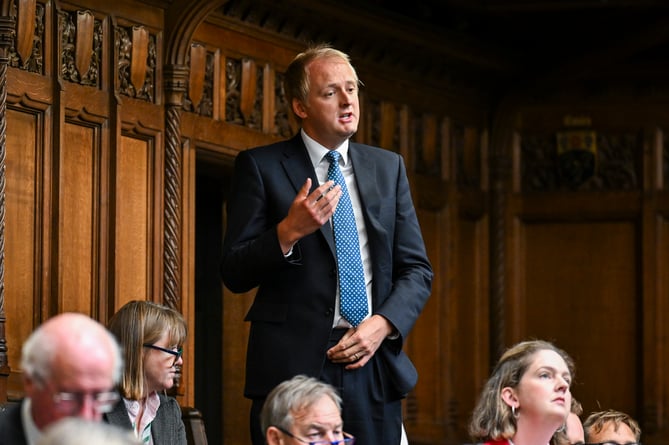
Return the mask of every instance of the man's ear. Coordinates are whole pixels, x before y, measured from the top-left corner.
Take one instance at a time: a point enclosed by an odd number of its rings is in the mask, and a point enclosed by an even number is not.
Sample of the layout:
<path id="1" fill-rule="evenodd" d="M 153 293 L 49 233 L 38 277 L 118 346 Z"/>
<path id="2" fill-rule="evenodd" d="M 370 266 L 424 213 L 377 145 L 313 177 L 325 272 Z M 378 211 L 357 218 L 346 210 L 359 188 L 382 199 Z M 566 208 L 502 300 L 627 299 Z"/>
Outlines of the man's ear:
<path id="1" fill-rule="evenodd" d="M 24 392 L 27 397 L 32 397 L 32 396 L 35 392 L 36 386 L 38 385 L 33 378 L 30 377 L 23 373 L 23 388 Z"/>
<path id="2" fill-rule="evenodd" d="M 280 445 L 282 442 L 282 433 L 276 427 L 272 426 L 271 426 L 267 429 L 266 434 L 266 443 L 269 445 Z"/>
<path id="3" fill-rule="evenodd" d="M 294 114 L 298 116 L 300 119 L 304 119 L 307 115 L 306 110 L 303 104 L 299 99 L 295 98 L 293 98 L 292 102 L 292 106 Z"/>
<path id="4" fill-rule="evenodd" d="M 519 406 L 519 402 L 514 389 L 510 387 L 504 387 L 501 392 L 501 398 L 509 407 L 513 407 L 518 408 Z"/>

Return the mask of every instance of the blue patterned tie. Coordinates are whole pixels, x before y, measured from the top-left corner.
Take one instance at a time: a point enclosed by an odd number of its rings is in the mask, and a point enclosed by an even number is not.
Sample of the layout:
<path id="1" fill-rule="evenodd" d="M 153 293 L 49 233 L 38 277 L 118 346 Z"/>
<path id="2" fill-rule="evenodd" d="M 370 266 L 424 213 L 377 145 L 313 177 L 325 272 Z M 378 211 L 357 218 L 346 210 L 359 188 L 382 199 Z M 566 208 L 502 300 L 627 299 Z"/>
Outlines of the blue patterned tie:
<path id="1" fill-rule="evenodd" d="M 356 326 L 365 318 L 368 312 L 365 280 L 360 253 L 360 248 L 357 228 L 348 190 L 339 166 L 339 153 L 333 150 L 325 156 L 330 163 L 328 171 L 328 180 L 332 180 L 341 186 L 342 192 L 338 205 L 332 217 L 337 258 L 340 293 L 340 311 L 342 315 L 351 325 Z"/>

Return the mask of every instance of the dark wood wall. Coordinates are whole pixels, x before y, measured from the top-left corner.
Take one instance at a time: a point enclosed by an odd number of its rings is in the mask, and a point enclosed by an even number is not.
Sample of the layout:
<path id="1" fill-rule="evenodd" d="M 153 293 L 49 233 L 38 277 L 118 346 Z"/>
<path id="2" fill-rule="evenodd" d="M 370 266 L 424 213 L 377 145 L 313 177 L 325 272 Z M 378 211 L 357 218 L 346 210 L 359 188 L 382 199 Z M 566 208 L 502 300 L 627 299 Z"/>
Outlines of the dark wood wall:
<path id="1" fill-rule="evenodd" d="M 183 375 L 177 394 L 181 404 L 202 410 L 211 444 L 246 444 L 248 402 L 242 396 L 247 325 L 242 321 L 254 294 L 235 295 L 223 288 L 216 274 L 231 167 L 238 151 L 289 136 L 295 129 L 281 86 L 281 76 L 290 60 L 309 41 L 329 41 L 350 53 L 365 84 L 361 99 L 363 114 L 357 140 L 401 153 L 406 159 L 414 198 L 435 276 L 432 295 L 405 347 L 420 372 L 419 383 L 405 401 L 406 427 L 413 445 L 466 443 L 468 416 L 494 361 L 505 347 L 526 338 L 551 339 L 574 356 L 578 370 L 573 391 L 588 413 L 601 407 L 625 410 L 642 422 L 645 444 L 661 444 L 669 434 L 666 323 L 669 288 L 667 280 L 669 241 L 669 147 L 663 135 L 669 126 L 665 94 L 641 94 L 625 85 L 591 91 L 581 84 L 552 84 L 553 94 L 504 89 L 503 83 L 485 81 L 506 72 L 504 59 L 479 47 L 469 50 L 422 29 L 400 27 L 390 19 L 362 9 L 352 16 L 329 2 L 80 0 L 75 2 L 4 0 L 0 29 L 0 105 L 7 107 L 0 120 L 0 181 L 3 251 L 0 302 L 0 402 L 21 398 L 20 346 L 32 329 L 48 317 L 64 311 L 82 311 L 103 322 L 126 301 L 139 298 L 164 302 L 184 312 L 190 326 Z"/>

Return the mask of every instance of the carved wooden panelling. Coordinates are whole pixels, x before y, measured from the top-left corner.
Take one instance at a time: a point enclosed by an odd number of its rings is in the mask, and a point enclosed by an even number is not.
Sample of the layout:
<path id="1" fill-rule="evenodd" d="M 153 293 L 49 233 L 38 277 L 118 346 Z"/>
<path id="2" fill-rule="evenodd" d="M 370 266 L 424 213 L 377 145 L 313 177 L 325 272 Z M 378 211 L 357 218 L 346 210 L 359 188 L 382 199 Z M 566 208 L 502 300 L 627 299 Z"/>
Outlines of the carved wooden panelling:
<path id="1" fill-rule="evenodd" d="M 233 124 L 244 125 L 244 120 L 241 110 L 241 84 L 242 64 L 241 60 L 230 58 L 226 58 L 225 68 L 226 67 L 225 89 L 226 93 L 225 102 L 225 121 Z"/>
<path id="2" fill-rule="evenodd" d="M 476 128 L 470 127 L 465 127 L 456 124 L 453 129 L 453 147 L 455 150 L 457 170 L 457 183 L 460 188 L 479 188 L 481 184 L 482 165 L 481 154 L 482 149 L 481 140 Z"/>
<path id="3" fill-rule="evenodd" d="M 185 111 L 194 112 L 205 117 L 214 117 L 214 98 L 215 86 L 217 82 L 216 78 L 219 74 L 217 69 L 220 56 L 220 51 L 213 52 L 207 50 L 205 46 L 200 44 L 194 43 L 191 47 L 189 62 L 190 68 L 188 88 L 184 100 L 183 107 Z"/>
<path id="4" fill-rule="evenodd" d="M 60 149 L 59 167 L 58 257 L 58 277 L 59 311 L 75 311 L 95 316 L 93 304 L 97 304 L 94 286 L 97 281 L 97 273 L 95 256 L 98 246 L 98 239 L 96 227 L 99 222 L 96 215 L 98 210 L 97 199 L 99 191 L 97 158 L 96 153 L 99 148 L 99 130 L 92 126 L 86 126 L 67 121 L 64 127 L 64 140 L 68 142 Z"/>
<path id="5" fill-rule="evenodd" d="M 132 299 L 153 299 L 150 290 L 150 279 L 152 252 L 151 248 L 152 234 L 151 230 L 153 213 L 152 180 L 152 142 L 131 137 L 123 136 L 116 152 L 116 204 L 115 225 L 116 230 L 114 264 L 115 275 L 114 282 L 117 308 Z"/>
<path id="6" fill-rule="evenodd" d="M 10 16 L 16 21 L 17 25 L 16 30 L 13 34 L 12 45 L 8 50 L 9 66 L 35 73 L 44 74 L 45 23 L 45 5 L 34 0 L 16 0 L 12 5 Z"/>
<path id="7" fill-rule="evenodd" d="M 597 134 L 597 149 L 594 174 L 590 176 L 584 175 L 584 165 L 569 154 L 558 157 L 556 135 L 523 135 L 521 144 L 522 162 L 522 186 L 524 191 L 588 190 L 637 190 L 641 185 L 640 181 L 642 144 L 638 134 L 630 133 L 612 134 Z"/>
<path id="8" fill-rule="evenodd" d="M 248 123 L 248 127 L 258 130 L 262 130 L 262 126 L 264 110 L 263 104 L 264 102 L 264 67 L 258 64 L 255 71 L 255 80 L 256 86 L 255 90 L 257 93 L 255 96 L 251 115 L 249 116 Z"/>
<path id="9" fill-rule="evenodd" d="M 121 94 L 153 103 L 155 98 L 157 57 L 156 35 L 149 32 L 146 28 L 141 26 L 130 27 L 116 26 L 115 31 L 115 43 L 117 62 L 118 89 Z"/>
<path id="10" fill-rule="evenodd" d="M 62 78 L 73 83 L 100 88 L 101 84 L 101 75 L 100 71 L 102 58 L 106 56 L 102 49 L 103 36 L 102 29 L 102 21 L 95 18 L 90 11 L 59 11 L 58 15 L 60 36 L 62 49 L 61 53 L 60 70 Z"/>
<path id="11" fill-rule="evenodd" d="M 442 126 L 438 124 L 436 116 L 429 114 L 417 116 L 413 119 L 414 125 L 413 134 L 414 138 L 415 168 L 416 173 L 431 177 L 437 178 L 441 178 L 441 164 L 442 150 L 441 143 L 442 139 L 441 134 L 442 130 Z"/>
<path id="12" fill-rule="evenodd" d="M 5 281 L 5 309 L 8 322 L 7 337 L 9 362 L 16 370 L 20 361 L 20 346 L 38 322 L 40 312 L 39 287 L 36 273 L 39 269 L 41 246 L 39 242 L 42 212 L 40 210 L 40 192 L 42 174 L 39 164 L 41 160 L 39 152 L 43 144 L 36 139 L 44 122 L 41 115 L 23 110 L 7 109 L 8 125 L 14 130 L 7 134 L 6 178 L 7 182 L 6 193 L 7 216 L 5 230 L 6 243 L 5 258 L 8 271 Z"/>
<path id="13" fill-rule="evenodd" d="M 294 134 L 296 126 L 294 122 L 291 104 L 288 103 L 283 82 L 284 82 L 284 77 L 283 73 L 276 72 L 275 75 L 275 106 L 274 127 L 272 134 L 280 137 L 287 138 Z"/>

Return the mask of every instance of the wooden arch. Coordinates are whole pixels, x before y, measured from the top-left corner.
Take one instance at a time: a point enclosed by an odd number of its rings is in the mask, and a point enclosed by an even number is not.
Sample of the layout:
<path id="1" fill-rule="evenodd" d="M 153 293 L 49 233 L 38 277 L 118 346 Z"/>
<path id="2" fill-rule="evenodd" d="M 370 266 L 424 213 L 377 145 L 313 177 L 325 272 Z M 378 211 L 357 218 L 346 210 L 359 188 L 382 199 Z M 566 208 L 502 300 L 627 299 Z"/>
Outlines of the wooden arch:
<path id="1" fill-rule="evenodd" d="M 186 62 L 192 36 L 196 29 L 212 11 L 225 4 L 229 0 L 175 0 L 167 10 L 165 26 L 166 34 L 164 80 L 166 104 L 164 200 L 164 270 L 163 274 L 164 304 L 181 311 L 182 249 L 181 235 L 182 225 L 182 199 L 181 195 L 182 179 L 182 164 L 183 158 L 180 127 L 182 102 L 188 79 L 189 69 Z"/>

